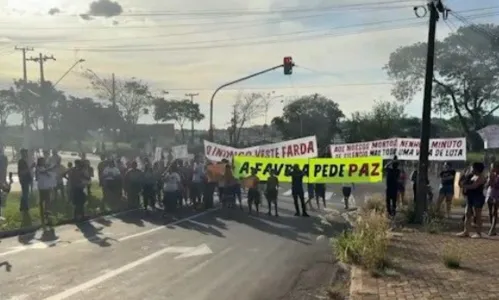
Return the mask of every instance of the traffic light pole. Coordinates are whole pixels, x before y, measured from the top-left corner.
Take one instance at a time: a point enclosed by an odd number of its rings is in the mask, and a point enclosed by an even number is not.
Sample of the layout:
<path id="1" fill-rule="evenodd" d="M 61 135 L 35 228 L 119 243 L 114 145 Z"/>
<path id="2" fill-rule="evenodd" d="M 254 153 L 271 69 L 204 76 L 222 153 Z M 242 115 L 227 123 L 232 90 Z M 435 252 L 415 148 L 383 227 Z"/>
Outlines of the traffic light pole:
<path id="1" fill-rule="evenodd" d="M 235 84 L 241 82 L 258 76 L 269 72 L 275 70 L 284 66 L 284 64 L 279 65 L 244 77 L 238 79 L 224 84 L 218 87 L 214 92 L 211 98 L 210 103 L 210 118 L 209 137 L 209 141 L 214 141 L 213 115 L 214 99 L 216 95 L 220 90 L 224 88 Z"/>

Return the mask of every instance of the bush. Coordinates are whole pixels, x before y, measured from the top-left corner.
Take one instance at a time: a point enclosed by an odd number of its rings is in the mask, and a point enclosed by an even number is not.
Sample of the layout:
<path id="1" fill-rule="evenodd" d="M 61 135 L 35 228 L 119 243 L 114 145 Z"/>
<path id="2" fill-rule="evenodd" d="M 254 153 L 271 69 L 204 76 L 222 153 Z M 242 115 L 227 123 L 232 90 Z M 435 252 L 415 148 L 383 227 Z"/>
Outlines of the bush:
<path id="1" fill-rule="evenodd" d="M 386 253 L 388 249 L 389 238 L 387 234 L 389 227 L 389 223 L 382 212 L 374 210 L 360 215 L 357 220 L 354 229 L 350 231 L 344 231 L 333 243 L 333 250 L 338 259 L 345 263 L 357 264 L 367 269 L 372 271 L 384 268 L 386 260 Z"/>
<path id="2" fill-rule="evenodd" d="M 460 251 L 459 253 L 459 248 L 457 245 L 447 244 L 444 247 L 442 255 L 443 262 L 446 267 L 452 269 L 456 269 L 460 268 L 461 264 L 461 259 L 462 259 Z"/>
<path id="3" fill-rule="evenodd" d="M 384 196 L 380 194 L 373 194 L 375 195 L 366 196 L 366 198 L 362 206 L 361 207 L 361 213 L 364 214 L 368 214 L 373 211 L 377 213 L 384 214 L 386 211 L 386 202 Z"/>

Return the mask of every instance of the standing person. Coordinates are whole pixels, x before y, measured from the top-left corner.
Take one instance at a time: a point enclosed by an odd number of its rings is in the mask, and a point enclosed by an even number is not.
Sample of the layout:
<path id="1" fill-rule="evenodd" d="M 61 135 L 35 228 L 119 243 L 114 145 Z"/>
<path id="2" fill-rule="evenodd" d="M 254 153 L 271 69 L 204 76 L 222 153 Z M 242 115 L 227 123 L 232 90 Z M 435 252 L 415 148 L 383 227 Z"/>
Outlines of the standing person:
<path id="1" fill-rule="evenodd" d="M 105 194 L 108 192 L 107 189 L 104 189 L 103 172 L 107 165 L 109 164 L 109 160 L 107 160 L 105 155 L 100 155 L 100 161 L 97 166 L 97 172 L 99 185 L 102 190 L 103 196 L 103 201 L 101 202 L 107 203 L 109 196 L 109 195 Z"/>
<path id="2" fill-rule="evenodd" d="M 405 193 L 407 178 L 407 174 L 406 174 L 404 166 L 402 165 L 400 168 L 400 176 L 398 182 L 398 194 L 397 199 L 399 206 L 403 206 L 402 205 L 405 201 Z"/>
<path id="3" fill-rule="evenodd" d="M 88 176 L 89 174 L 89 178 L 87 181 L 86 192 L 88 196 L 91 196 L 92 194 L 91 188 L 92 180 L 93 176 L 94 178 L 94 171 L 89 161 L 86 156 L 86 153 L 83 152 L 81 155 L 81 159 L 83 166 L 83 168 Z"/>
<path id="4" fill-rule="evenodd" d="M 352 195 L 352 192 L 354 188 L 354 184 L 352 183 L 348 184 L 344 183 L 342 185 L 342 193 L 344 201 L 344 206 L 347 211 L 349 208 L 349 200 Z"/>
<path id="5" fill-rule="evenodd" d="M 491 226 L 489 232 L 489 236 L 493 236 L 497 235 L 496 230 L 497 220 L 498 216 L 499 198 L 499 163 L 494 162 L 491 167 L 486 186 L 487 186 L 487 202 L 489 214 L 489 219 Z"/>
<path id="6" fill-rule="evenodd" d="M 320 209 L 320 198 L 322 198 L 324 208 L 326 208 L 326 198 L 325 200 L 326 194 L 326 185 L 323 183 L 316 183 L 315 186 L 315 196 L 318 209 Z"/>
<path id="7" fill-rule="evenodd" d="M 8 159 L 6 155 L 5 155 L 3 146 L 0 145 L 0 184 L 6 184 L 7 182 L 7 177 Z"/>
<path id="8" fill-rule="evenodd" d="M 156 207 L 155 205 L 156 201 L 155 189 L 156 185 L 156 177 L 153 171 L 151 164 L 147 162 L 145 165 L 143 176 L 143 188 L 142 192 L 143 198 L 144 210 L 148 213 L 148 207 L 151 207 L 151 210 L 155 211 Z"/>
<path id="9" fill-rule="evenodd" d="M 165 217 L 167 212 L 173 212 L 175 209 L 182 196 L 181 191 L 181 178 L 176 169 L 174 165 L 169 168 L 171 169 L 166 172 L 164 179 L 163 196 L 164 215 Z"/>
<path id="10" fill-rule="evenodd" d="M 257 215 L 259 214 L 260 195 L 259 186 L 260 181 L 257 175 L 257 170 L 253 168 L 251 175 L 248 177 L 246 179 L 248 190 L 248 195 L 247 193 L 248 201 L 249 214 L 252 214 L 252 208 L 254 204 L 255 208 Z"/>
<path id="11" fill-rule="evenodd" d="M 0 184 L 0 222 L 1 222 L 5 221 L 5 217 L 3 216 L 3 212 L 2 208 L 7 205 L 6 204 L 5 201 L 6 201 L 9 193 L 10 193 L 12 184 L 13 183 L 12 172 L 10 172 L 9 175 L 9 182 L 1 183 Z"/>
<path id="12" fill-rule="evenodd" d="M 75 160 L 74 167 L 69 170 L 67 175 L 68 179 L 68 184 L 71 190 L 70 193 L 74 208 L 74 216 L 75 220 L 80 221 L 84 220 L 85 216 L 85 211 L 84 209 L 86 201 L 85 188 L 87 187 L 87 183 L 90 178 L 89 174 L 86 172 L 84 164 L 82 160 Z"/>
<path id="13" fill-rule="evenodd" d="M 456 174 L 456 171 L 452 168 L 450 163 L 445 162 L 443 166 L 443 170 L 441 171 L 439 176 L 441 181 L 440 185 L 439 194 L 436 207 L 437 213 L 440 213 L 441 207 L 443 202 L 445 201 L 446 210 L 445 214 L 447 218 L 450 218 L 450 214 L 452 206 L 452 202 L 454 194 L 454 186 Z"/>
<path id="14" fill-rule="evenodd" d="M 312 203 L 312 199 L 316 198 L 315 197 L 315 184 L 311 183 L 307 183 L 307 191 L 308 199 L 307 201 L 311 210 L 313 209 Z"/>
<path id="15" fill-rule="evenodd" d="M 127 197 L 128 203 L 129 208 L 138 208 L 140 205 L 140 193 L 142 190 L 142 172 L 138 169 L 138 165 L 135 160 L 131 162 L 130 169 L 126 173 L 124 177 L 124 186 L 126 190 Z"/>
<path id="16" fill-rule="evenodd" d="M 196 162 L 193 164 L 192 181 L 190 188 L 190 195 L 191 201 L 196 208 L 201 202 L 202 198 L 203 187 L 203 183 L 205 175 L 205 168 L 203 164 L 199 162 Z"/>
<path id="17" fill-rule="evenodd" d="M 20 154 L 21 152 L 21 157 L 18 162 L 17 166 L 17 170 L 18 176 L 20 182 L 21 188 L 20 211 L 23 212 L 27 212 L 29 209 L 29 200 L 30 188 L 32 184 L 33 180 L 31 169 L 28 159 L 28 149 L 21 149 Z"/>
<path id="18" fill-rule="evenodd" d="M 397 205 L 397 199 L 399 188 L 399 181 L 401 172 L 399 168 L 399 162 L 395 159 L 388 163 L 385 168 L 386 184 L 386 191 L 385 189 L 386 197 L 386 205 L 387 213 L 389 217 L 395 217 Z"/>
<path id="19" fill-rule="evenodd" d="M 301 216 L 305 217 L 309 217 L 306 210 L 306 206 L 304 198 L 303 179 L 305 175 L 303 171 L 300 168 L 298 164 L 295 164 L 291 173 L 292 182 L 291 186 L 295 209 L 296 211 L 295 216 L 300 216 L 300 211 L 298 201 L 299 198 L 301 204 L 302 212 Z"/>
<path id="20" fill-rule="evenodd" d="M 153 171 L 155 175 L 156 181 L 156 186 L 155 190 L 156 194 L 156 201 L 157 199 L 159 205 L 162 206 L 163 204 L 162 199 L 163 199 L 162 195 L 163 185 L 163 177 L 162 175 L 165 170 L 164 169 L 163 160 L 158 161 L 154 162 L 153 167 Z"/>
<path id="21" fill-rule="evenodd" d="M 416 163 L 415 168 L 411 174 L 410 179 L 412 183 L 413 196 L 413 200 L 415 203 L 416 199 L 417 191 L 418 171 L 418 166 Z"/>
<path id="22" fill-rule="evenodd" d="M 110 160 L 106 167 L 103 170 L 102 175 L 102 179 L 103 189 L 109 203 L 114 203 L 112 204 L 118 203 L 121 199 L 120 197 L 121 193 L 120 188 L 121 190 L 121 173 L 114 160 Z"/>
<path id="23" fill-rule="evenodd" d="M 477 162 L 472 164 L 472 175 L 470 183 L 465 183 L 461 186 L 466 192 L 467 198 L 467 202 L 465 218 L 465 222 L 464 231 L 457 235 L 461 237 L 466 237 L 470 236 L 471 226 L 473 215 L 475 218 L 475 225 L 476 233 L 472 234 L 471 238 L 481 238 L 482 216 L 482 209 L 485 203 L 484 189 L 486 182 L 486 178 L 484 174 L 484 170 L 485 168 L 484 164 L 480 162 Z"/>
<path id="24" fill-rule="evenodd" d="M 52 169 L 47 165 L 44 157 L 38 157 L 35 172 L 39 194 L 40 219 L 43 230 L 46 230 L 48 224 L 50 227 L 50 221 L 48 219 L 50 212 L 50 208 L 51 192 L 53 189 L 53 177 L 51 173 Z"/>
<path id="25" fill-rule="evenodd" d="M 266 185 L 265 194 L 268 204 L 268 215 L 271 216 L 272 214 L 272 204 L 274 204 L 274 206 L 275 216 L 278 217 L 278 209 L 277 204 L 278 196 L 279 182 L 278 178 L 277 178 L 274 170 L 270 171 L 270 175 L 267 180 Z"/>
<path id="26" fill-rule="evenodd" d="M 50 161 L 49 165 L 55 166 L 54 167 L 56 184 L 53 191 L 54 196 L 54 200 L 58 201 L 59 192 L 62 199 L 65 200 L 65 191 L 63 179 L 63 175 L 65 171 L 63 166 L 62 165 L 62 160 L 59 154 L 57 149 L 52 149 L 52 156 L 50 157 Z"/>

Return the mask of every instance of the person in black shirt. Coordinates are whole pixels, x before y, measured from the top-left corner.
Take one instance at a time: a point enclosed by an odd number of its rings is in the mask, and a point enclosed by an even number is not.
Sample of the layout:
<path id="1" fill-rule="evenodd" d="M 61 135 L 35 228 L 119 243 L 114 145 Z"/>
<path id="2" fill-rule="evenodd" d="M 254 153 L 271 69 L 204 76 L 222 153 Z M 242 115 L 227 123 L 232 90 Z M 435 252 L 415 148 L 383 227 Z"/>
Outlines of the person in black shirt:
<path id="1" fill-rule="evenodd" d="M 452 202 L 454 195 L 454 183 L 456 175 L 456 171 L 451 167 L 451 164 L 446 162 L 443 167 L 444 168 L 440 175 L 441 182 L 439 192 L 439 197 L 437 203 L 437 212 L 439 212 L 442 204 L 445 199 L 446 207 L 446 217 L 449 219 L 452 206 Z"/>
<path id="2" fill-rule="evenodd" d="M 301 206 L 302 210 L 302 216 L 307 217 L 309 216 L 306 211 L 306 206 L 304 198 L 304 194 L 303 183 L 304 171 L 300 170 L 299 165 L 294 165 L 293 169 L 291 173 L 292 181 L 292 195 L 294 202 L 296 212 L 294 216 L 300 216 L 300 212 L 298 203 L 298 199 L 300 199 Z"/>
<path id="3" fill-rule="evenodd" d="M 388 163 L 385 169 L 386 181 L 386 206 L 387 212 L 390 217 L 394 217 L 396 212 L 396 203 L 398 194 L 399 186 L 399 181 L 401 173 L 399 166 L 399 162 L 395 160 L 389 163 Z"/>
<path id="4" fill-rule="evenodd" d="M 31 172 L 31 168 L 28 161 L 28 153 L 27 149 L 21 149 L 21 158 L 19 159 L 17 168 L 18 172 L 18 177 L 20 182 L 21 188 L 20 211 L 23 212 L 27 212 L 29 209 L 29 199 L 30 187 L 33 180 Z"/>

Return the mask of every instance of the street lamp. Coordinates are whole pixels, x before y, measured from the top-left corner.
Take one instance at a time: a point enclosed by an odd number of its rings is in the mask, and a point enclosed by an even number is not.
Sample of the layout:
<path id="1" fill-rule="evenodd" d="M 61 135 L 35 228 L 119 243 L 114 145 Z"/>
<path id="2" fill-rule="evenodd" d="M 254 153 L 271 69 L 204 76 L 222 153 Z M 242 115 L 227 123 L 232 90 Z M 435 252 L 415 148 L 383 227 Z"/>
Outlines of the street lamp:
<path id="1" fill-rule="evenodd" d="M 53 86 L 55 88 L 60 82 L 61 81 L 79 64 L 85 62 L 85 59 L 80 59 L 76 61 L 75 61 L 73 65 L 57 80 Z"/>

